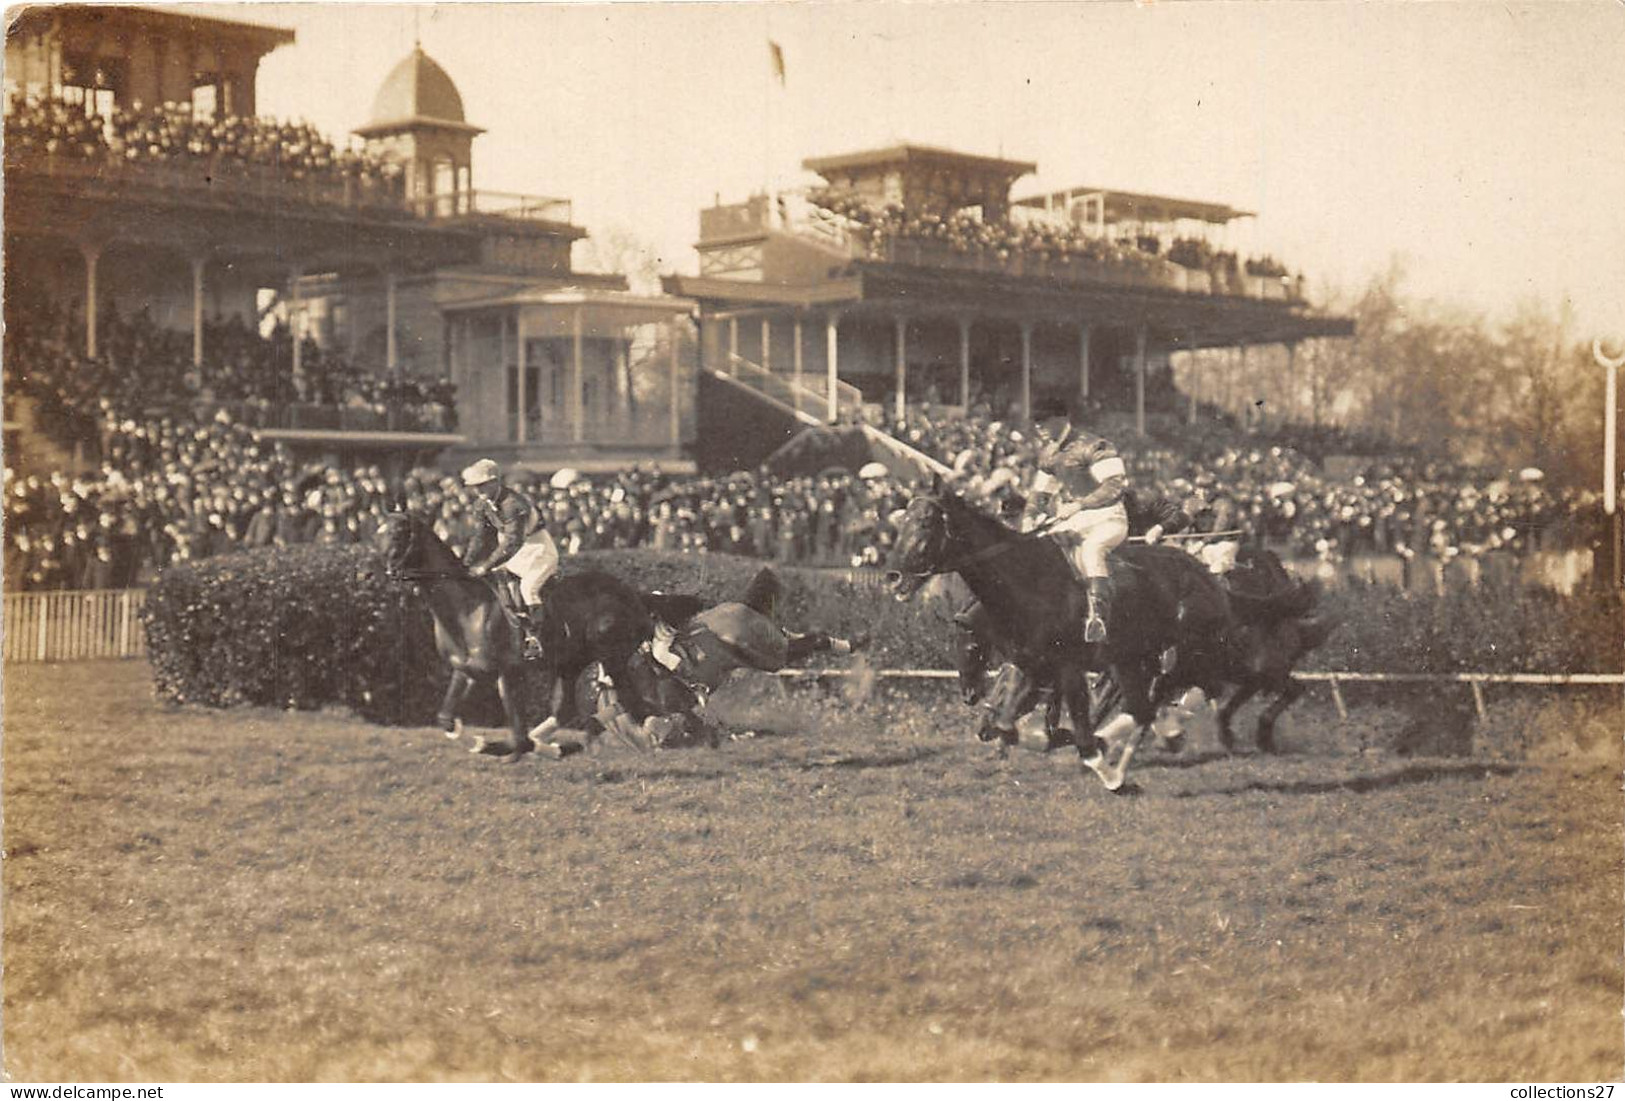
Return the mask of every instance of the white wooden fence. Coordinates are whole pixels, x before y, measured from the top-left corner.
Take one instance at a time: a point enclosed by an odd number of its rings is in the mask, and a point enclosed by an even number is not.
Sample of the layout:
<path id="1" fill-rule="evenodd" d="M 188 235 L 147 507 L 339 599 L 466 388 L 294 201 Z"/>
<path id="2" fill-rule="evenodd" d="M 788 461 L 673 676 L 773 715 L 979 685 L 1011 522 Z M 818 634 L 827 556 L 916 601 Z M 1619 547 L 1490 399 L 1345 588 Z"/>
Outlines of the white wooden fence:
<path id="1" fill-rule="evenodd" d="M 3 658 L 5 662 L 33 662 L 142 657 L 146 654 L 145 632 L 139 617 L 147 596 L 144 589 L 26 592 L 4 594 Z"/>

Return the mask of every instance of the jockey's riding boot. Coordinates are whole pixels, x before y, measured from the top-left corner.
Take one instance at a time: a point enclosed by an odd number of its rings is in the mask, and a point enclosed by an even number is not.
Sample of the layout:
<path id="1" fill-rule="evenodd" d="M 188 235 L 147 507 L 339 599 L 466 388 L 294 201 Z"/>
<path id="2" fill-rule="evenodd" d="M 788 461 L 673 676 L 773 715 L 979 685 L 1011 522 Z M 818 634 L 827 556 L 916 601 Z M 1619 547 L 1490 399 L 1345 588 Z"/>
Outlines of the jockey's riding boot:
<path id="1" fill-rule="evenodd" d="M 1096 643 L 1105 641 L 1107 634 L 1106 621 L 1110 610 L 1111 594 L 1109 578 L 1089 578 L 1087 589 L 1088 614 L 1085 630 L 1085 642 Z"/>
<path id="2" fill-rule="evenodd" d="M 537 627 L 537 616 L 540 610 L 540 605 L 531 605 L 518 615 L 523 637 L 523 661 L 538 661 L 543 655 L 543 649 L 538 636 Z"/>

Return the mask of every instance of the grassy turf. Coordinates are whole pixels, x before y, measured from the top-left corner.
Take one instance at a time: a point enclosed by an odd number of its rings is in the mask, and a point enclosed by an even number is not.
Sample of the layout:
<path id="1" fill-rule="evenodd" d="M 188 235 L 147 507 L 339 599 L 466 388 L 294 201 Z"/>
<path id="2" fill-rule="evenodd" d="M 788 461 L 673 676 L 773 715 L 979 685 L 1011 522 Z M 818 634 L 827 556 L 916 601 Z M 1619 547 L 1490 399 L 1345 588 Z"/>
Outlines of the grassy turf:
<path id="1" fill-rule="evenodd" d="M 1587 1080 L 1621 1074 L 1622 810 L 1612 746 L 1544 758 L 1545 763 L 1326 754 L 1144 761 L 1132 796 L 1107 796 L 1068 755 L 990 760 L 960 708 L 883 694 L 867 701 L 744 689 L 721 703 L 761 736 L 708 749 L 504 765 L 469 755 L 431 731 L 379 729 L 340 715 L 167 710 L 152 702 L 142 664 L 8 668 L 4 687 L 4 1068 L 17 1080 L 593 1079 Z"/>

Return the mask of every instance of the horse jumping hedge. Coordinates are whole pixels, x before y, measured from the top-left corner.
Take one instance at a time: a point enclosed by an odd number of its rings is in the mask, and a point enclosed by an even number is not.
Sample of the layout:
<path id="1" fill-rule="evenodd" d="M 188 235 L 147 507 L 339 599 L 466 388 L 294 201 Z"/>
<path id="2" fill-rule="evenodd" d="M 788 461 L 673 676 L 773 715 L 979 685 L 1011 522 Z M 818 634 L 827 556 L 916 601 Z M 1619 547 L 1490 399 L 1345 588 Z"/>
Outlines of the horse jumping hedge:
<path id="1" fill-rule="evenodd" d="M 357 547 L 302 547 L 204 560 L 164 570 L 149 593 L 145 611 L 148 651 L 160 699 L 222 708 L 241 704 L 287 708 L 343 707 L 377 722 L 427 723 L 439 702 L 448 676 L 434 649 L 429 614 L 413 587 L 388 581 L 377 552 Z M 1438 597 L 1409 594 L 1378 586 L 1353 586 L 1324 593 L 1320 605 L 1340 622 L 1329 641 L 1304 664 L 1306 668 L 1359 672 L 1610 671 L 1621 666 L 1621 603 L 1616 595 L 1595 593 L 1566 598 L 1545 591 L 1461 591 Z M 951 666 L 955 631 L 944 602 L 898 604 L 883 587 L 835 574 L 789 568 L 778 570 L 784 587 L 777 617 L 787 628 L 870 637 L 869 660 L 877 667 L 942 668 Z M 695 593 L 713 601 L 738 599 L 763 563 L 724 555 L 684 555 L 641 550 L 592 552 L 564 560 L 563 570 L 605 569 L 640 589 Z"/>

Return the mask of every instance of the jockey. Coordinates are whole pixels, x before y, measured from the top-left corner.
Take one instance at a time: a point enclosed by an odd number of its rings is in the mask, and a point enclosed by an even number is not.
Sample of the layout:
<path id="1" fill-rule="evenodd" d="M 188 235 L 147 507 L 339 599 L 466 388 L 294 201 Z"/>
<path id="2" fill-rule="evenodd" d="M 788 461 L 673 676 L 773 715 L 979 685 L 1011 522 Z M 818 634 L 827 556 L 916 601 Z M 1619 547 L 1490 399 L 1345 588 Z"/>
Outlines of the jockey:
<path id="1" fill-rule="evenodd" d="M 1067 417 L 1053 417 L 1039 425 L 1039 437 L 1045 441 L 1033 487 L 1033 504 L 1039 517 L 1050 514 L 1049 533 L 1059 543 L 1079 575 L 1087 582 L 1087 619 L 1084 640 L 1093 643 L 1104 641 L 1112 593 L 1106 554 L 1128 536 L 1128 519 L 1123 499 L 1128 470 L 1112 443 L 1086 432 L 1076 431 Z"/>
<path id="2" fill-rule="evenodd" d="M 1193 524 L 1193 516 L 1180 505 L 1161 495 L 1125 488 L 1123 498 L 1131 537 L 1139 536 L 1149 545 L 1156 545 L 1164 536 L 1183 532 Z"/>
<path id="3" fill-rule="evenodd" d="M 542 653 L 533 612 L 539 612 L 542 589 L 558 570 L 559 555 L 536 507 L 526 496 L 505 485 L 497 464 L 492 459 L 481 459 L 462 471 L 462 482 L 475 493 L 474 512 L 478 526 L 462 560 L 473 576 L 479 577 L 498 570 L 496 591 L 523 630 L 525 660 L 538 659 Z"/>
<path id="4" fill-rule="evenodd" d="M 1229 497 L 1222 494 L 1210 501 L 1205 490 L 1198 487 L 1181 508 L 1191 518 L 1193 530 L 1204 533 L 1226 533 L 1216 540 L 1197 540 L 1195 545 L 1189 548 L 1214 574 L 1222 577 L 1234 568 L 1240 547 L 1240 538 L 1237 533 L 1242 530 L 1242 518 L 1239 510 Z"/>

